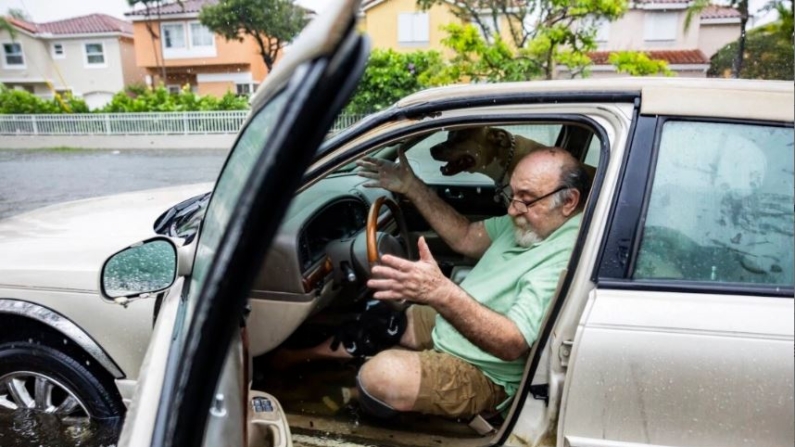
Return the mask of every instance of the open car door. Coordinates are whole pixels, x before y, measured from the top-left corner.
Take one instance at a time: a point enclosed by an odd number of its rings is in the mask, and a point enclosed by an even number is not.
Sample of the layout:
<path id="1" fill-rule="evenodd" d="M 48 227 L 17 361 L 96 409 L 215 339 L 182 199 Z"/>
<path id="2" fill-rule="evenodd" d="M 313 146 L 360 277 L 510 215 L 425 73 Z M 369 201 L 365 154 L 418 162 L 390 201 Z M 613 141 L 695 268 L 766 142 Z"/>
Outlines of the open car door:
<path id="1" fill-rule="evenodd" d="M 209 204 L 195 248 L 187 251 L 195 254 L 182 294 L 170 293 L 166 300 L 144 363 L 142 376 L 118 445 L 164 446 L 231 445 L 245 445 L 249 407 L 245 344 L 241 342 L 240 329 L 246 313 L 246 300 L 257 270 L 261 264 L 302 175 L 337 115 L 351 95 L 364 69 L 368 52 L 365 38 L 355 31 L 355 21 L 360 5 L 358 0 L 340 0 L 310 24 L 286 51 L 284 57 L 253 98 L 251 114 L 244 125 L 220 175 Z M 289 439 L 281 439 L 280 445 L 290 445 Z"/>

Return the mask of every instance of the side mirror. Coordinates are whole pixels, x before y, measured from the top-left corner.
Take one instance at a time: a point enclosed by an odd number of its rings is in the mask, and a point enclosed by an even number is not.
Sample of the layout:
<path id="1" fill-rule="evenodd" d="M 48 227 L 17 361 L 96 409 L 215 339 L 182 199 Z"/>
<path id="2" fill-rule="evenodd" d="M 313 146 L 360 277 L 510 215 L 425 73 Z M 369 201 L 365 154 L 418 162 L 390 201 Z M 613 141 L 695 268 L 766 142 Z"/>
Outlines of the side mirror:
<path id="1" fill-rule="evenodd" d="M 102 296 L 116 303 L 126 304 L 129 298 L 145 298 L 150 295 L 170 288 L 176 280 L 177 272 L 177 248 L 170 239 L 162 237 L 157 237 L 134 244 L 120 251 L 109 257 L 104 263 L 100 276 L 100 291 Z"/>

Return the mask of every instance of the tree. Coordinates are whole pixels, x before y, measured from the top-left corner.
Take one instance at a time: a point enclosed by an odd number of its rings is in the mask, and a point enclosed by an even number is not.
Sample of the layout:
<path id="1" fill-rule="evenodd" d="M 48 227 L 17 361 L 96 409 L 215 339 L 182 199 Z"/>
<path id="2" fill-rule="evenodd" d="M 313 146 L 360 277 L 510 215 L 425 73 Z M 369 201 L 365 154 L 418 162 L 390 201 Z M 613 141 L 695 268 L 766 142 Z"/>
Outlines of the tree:
<path id="1" fill-rule="evenodd" d="M 666 61 L 652 59 L 646 54 L 641 52 L 625 51 L 610 53 L 608 60 L 612 65 L 614 65 L 619 73 L 625 73 L 631 76 L 646 76 L 658 74 L 662 74 L 666 76 L 673 76 L 674 73 L 669 69 Z"/>
<path id="2" fill-rule="evenodd" d="M 0 31 L 7 31 L 11 37 L 12 41 L 15 39 L 16 35 L 16 31 L 12 24 L 11 23 L 7 21 L 5 17 L 0 17 Z"/>
<path id="3" fill-rule="evenodd" d="M 145 25 L 151 39 L 156 62 L 160 71 L 161 82 L 166 83 L 167 70 L 162 56 L 162 52 L 158 50 L 157 42 L 160 38 L 159 33 L 156 32 L 155 23 L 152 19 L 152 10 L 156 11 L 157 23 L 160 23 L 161 10 L 161 6 L 165 3 L 164 0 L 127 0 L 130 7 L 135 7 L 141 4 L 145 9 Z M 176 0 L 176 3 L 182 5 L 182 0 Z"/>
<path id="4" fill-rule="evenodd" d="M 793 24 L 793 15 L 795 11 L 793 11 L 793 1 L 789 0 L 771 0 L 761 11 L 766 11 L 775 10 L 779 16 L 778 20 L 759 28 L 765 32 L 776 36 L 781 40 L 792 41 L 795 36 L 795 32 Z"/>
<path id="5" fill-rule="evenodd" d="M 451 7 L 454 15 L 465 23 L 470 23 L 485 36 L 493 37 L 493 43 L 485 42 L 489 46 L 496 47 L 502 56 L 506 50 L 515 50 L 516 65 L 508 70 L 515 76 L 524 71 L 524 80 L 540 75 L 547 79 L 554 79 L 557 64 L 567 65 L 573 71 L 580 70 L 591 62 L 585 54 L 596 49 L 595 38 L 598 20 L 612 21 L 623 15 L 628 6 L 627 0 L 458 0 L 453 6 L 445 0 L 417 0 L 417 5 L 426 10 L 436 4 L 443 4 Z M 471 39 L 475 36 L 467 35 L 462 47 L 471 51 L 463 58 L 473 60 L 478 57 L 488 57 Z M 497 33 L 491 36 L 494 24 L 504 23 L 507 27 L 507 42 Z"/>
<path id="6" fill-rule="evenodd" d="M 31 20 L 29 16 L 24 10 L 17 8 L 9 8 L 7 12 L 7 15 L 12 18 L 23 21 L 30 22 Z"/>
<path id="7" fill-rule="evenodd" d="M 290 0 L 221 0 L 218 4 L 206 6 L 202 9 L 199 18 L 200 22 L 214 32 L 220 34 L 228 40 L 236 39 L 243 42 L 244 36 L 248 35 L 254 39 L 260 50 L 260 54 L 268 70 L 271 71 L 277 57 L 281 51 L 300 31 L 308 21 L 306 10 L 296 5 Z"/>
<path id="8" fill-rule="evenodd" d="M 747 79 L 767 79 L 790 80 L 795 79 L 793 68 L 795 64 L 795 54 L 793 54 L 793 38 L 792 15 L 791 8 L 788 15 L 786 9 L 779 12 L 779 21 L 748 31 L 742 63 L 743 69 L 739 77 Z M 711 59 L 708 76 L 719 77 L 729 77 L 733 75 L 733 69 L 739 41 L 735 41 L 720 49 Z"/>
<path id="9" fill-rule="evenodd" d="M 415 92 L 434 85 L 438 82 L 444 82 L 440 77 L 444 63 L 440 53 L 433 51 L 417 51 L 409 53 L 399 53 L 393 50 L 380 50 L 376 49 L 371 54 L 363 75 L 354 94 L 345 111 L 351 114 L 368 114 L 386 108 L 401 98 Z"/>
<path id="10" fill-rule="evenodd" d="M 740 36 L 735 47 L 734 60 L 732 66 L 732 77 L 736 78 L 740 78 L 743 67 L 743 55 L 745 51 L 746 41 L 746 29 L 749 18 L 749 0 L 728 0 L 728 6 L 738 11 L 740 15 Z M 694 16 L 700 15 L 703 10 L 714 3 L 710 0 L 694 0 L 692 4 L 688 7 L 685 20 L 685 30 L 689 29 L 691 23 Z"/>

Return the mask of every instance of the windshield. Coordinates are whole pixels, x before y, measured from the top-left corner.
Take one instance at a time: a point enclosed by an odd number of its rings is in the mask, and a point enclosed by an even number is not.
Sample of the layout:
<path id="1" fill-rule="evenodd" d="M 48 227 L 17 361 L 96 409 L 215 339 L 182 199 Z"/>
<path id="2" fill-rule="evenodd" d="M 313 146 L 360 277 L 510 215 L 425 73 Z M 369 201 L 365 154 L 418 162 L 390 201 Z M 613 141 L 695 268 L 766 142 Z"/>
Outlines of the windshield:
<path id="1" fill-rule="evenodd" d="M 208 270 L 226 229 L 244 186 L 258 157 L 267 144 L 278 122 L 286 103 L 284 95 L 280 93 L 267 104 L 252 118 L 234 147 L 217 183 L 212 198 L 209 203 L 202 225 L 202 229 L 198 244 L 190 285 L 187 312 L 181 328 L 189 327 L 195 305 L 194 301 L 200 291 Z"/>

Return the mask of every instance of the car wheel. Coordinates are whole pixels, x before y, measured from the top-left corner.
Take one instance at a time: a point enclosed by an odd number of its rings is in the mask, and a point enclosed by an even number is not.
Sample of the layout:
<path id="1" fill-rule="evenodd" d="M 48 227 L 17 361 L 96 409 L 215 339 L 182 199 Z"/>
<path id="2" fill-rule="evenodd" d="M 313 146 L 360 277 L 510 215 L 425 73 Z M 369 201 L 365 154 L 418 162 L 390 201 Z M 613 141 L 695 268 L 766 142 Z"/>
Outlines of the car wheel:
<path id="1" fill-rule="evenodd" d="M 27 342 L 7 342 L 0 345 L 0 411 L 37 411 L 56 415 L 60 420 L 70 423 L 117 418 L 123 414 L 124 406 L 88 368 L 68 355 L 48 346 Z"/>

